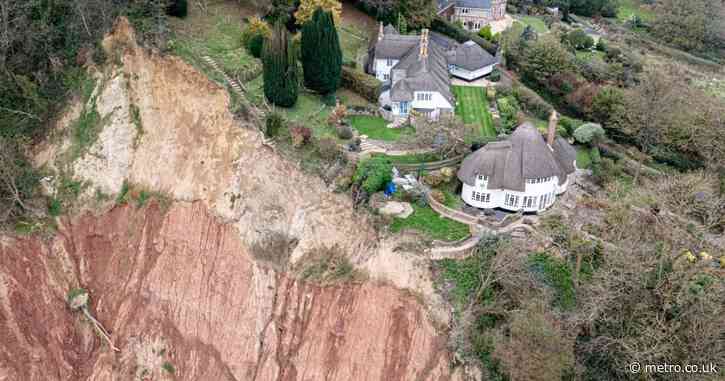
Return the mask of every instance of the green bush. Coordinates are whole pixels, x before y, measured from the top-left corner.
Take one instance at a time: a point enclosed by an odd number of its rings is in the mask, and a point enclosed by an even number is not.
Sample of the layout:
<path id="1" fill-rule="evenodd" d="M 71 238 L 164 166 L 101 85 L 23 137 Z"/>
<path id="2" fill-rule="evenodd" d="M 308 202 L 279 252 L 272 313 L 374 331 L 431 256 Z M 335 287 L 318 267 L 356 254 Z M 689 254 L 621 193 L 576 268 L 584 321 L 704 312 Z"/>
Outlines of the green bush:
<path id="1" fill-rule="evenodd" d="M 522 85 L 513 87 L 513 94 L 516 98 L 521 106 L 524 110 L 540 119 L 547 120 L 554 109 L 552 105 L 547 102 L 535 92 L 527 87 Z"/>
<path id="2" fill-rule="evenodd" d="M 591 49 L 594 45 L 594 39 L 581 29 L 576 29 L 563 36 L 564 41 L 568 44 L 575 49 L 580 50 L 587 50 Z"/>
<path id="3" fill-rule="evenodd" d="M 373 103 L 377 103 L 382 90 L 382 83 L 373 76 L 369 75 L 346 66 L 342 67 L 341 83 L 342 87 L 346 88 L 358 94 Z"/>
<path id="4" fill-rule="evenodd" d="M 340 126 L 337 130 L 338 136 L 341 139 L 347 140 L 352 138 L 353 136 L 353 132 L 351 127 L 346 125 L 342 125 L 344 126 Z"/>
<path id="5" fill-rule="evenodd" d="M 493 41 L 493 34 L 492 29 L 490 24 L 489 24 L 480 29 L 478 33 L 479 36 L 489 41 Z"/>
<path id="6" fill-rule="evenodd" d="M 49 201 L 48 206 L 48 212 L 51 216 L 56 217 L 60 216 L 62 212 L 62 205 L 61 201 L 55 198 L 54 198 Z"/>
<path id="7" fill-rule="evenodd" d="M 361 185 L 362 189 L 369 194 L 382 190 L 386 184 L 392 180 L 392 164 L 385 156 L 374 156 L 370 158 L 362 160 L 357 167 L 353 179 L 354 183 Z"/>
<path id="8" fill-rule="evenodd" d="M 245 45 L 245 47 L 252 56 L 256 58 L 261 58 L 265 39 L 264 35 L 258 34 L 249 38 L 249 39 Z"/>
<path id="9" fill-rule="evenodd" d="M 499 82 L 501 78 L 501 72 L 498 68 L 494 68 L 488 78 L 491 82 Z"/>
<path id="10" fill-rule="evenodd" d="M 520 107 L 516 99 L 512 96 L 506 96 L 497 100 L 497 105 L 501 118 L 501 127 L 502 133 L 508 133 L 512 131 L 516 126 L 518 122 L 517 117 L 518 112 L 520 111 Z"/>
<path id="11" fill-rule="evenodd" d="M 605 38 L 600 37 L 596 45 L 595 44 L 595 48 L 597 51 L 606 52 L 607 50 L 607 45 L 605 40 L 603 39 Z"/>
<path id="12" fill-rule="evenodd" d="M 583 144 L 593 144 L 599 141 L 605 137 L 605 132 L 601 125 L 594 123 L 587 123 L 575 129 L 573 136 L 578 143 Z"/>
<path id="13" fill-rule="evenodd" d="M 568 136 L 573 136 L 575 130 L 584 123 L 583 121 L 565 116 L 561 116 L 559 122 L 559 126 L 564 128 Z"/>
<path id="14" fill-rule="evenodd" d="M 284 126 L 285 120 L 281 113 L 274 111 L 272 111 L 267 113 L 265 121 L 265 135 L 270 138 L 278 136 L 279 132 Z"/>

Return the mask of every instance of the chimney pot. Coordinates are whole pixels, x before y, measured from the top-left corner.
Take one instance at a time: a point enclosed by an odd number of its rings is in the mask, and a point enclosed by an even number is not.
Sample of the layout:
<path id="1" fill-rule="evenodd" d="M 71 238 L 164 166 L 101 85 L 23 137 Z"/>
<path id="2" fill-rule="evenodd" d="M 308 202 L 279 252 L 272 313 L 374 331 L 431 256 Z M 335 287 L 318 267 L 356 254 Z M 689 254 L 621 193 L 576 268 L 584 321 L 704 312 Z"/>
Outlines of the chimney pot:
<path id="1" fill-rule="evenodd" d="M 557 112 L 554 109 L 551 114 L 549 119 L 547 139 L 547 143 L 549 147 L 553 149 L 554 140 L 555 140 L 559 117 Z"/>

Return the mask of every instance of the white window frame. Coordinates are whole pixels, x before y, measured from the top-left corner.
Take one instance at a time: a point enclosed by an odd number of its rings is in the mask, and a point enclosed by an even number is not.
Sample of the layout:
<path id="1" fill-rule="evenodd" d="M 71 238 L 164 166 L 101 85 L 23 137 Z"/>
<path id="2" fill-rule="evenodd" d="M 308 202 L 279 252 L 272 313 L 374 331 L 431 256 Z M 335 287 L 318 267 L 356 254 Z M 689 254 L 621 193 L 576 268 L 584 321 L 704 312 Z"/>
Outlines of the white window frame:
<path id="1" fill-rule="evenodd" d="M 394 60 L 389 58 L 386 60 L 386 64 L 389 68 L 390 67 L 394 66 L 393 61 Z"/>

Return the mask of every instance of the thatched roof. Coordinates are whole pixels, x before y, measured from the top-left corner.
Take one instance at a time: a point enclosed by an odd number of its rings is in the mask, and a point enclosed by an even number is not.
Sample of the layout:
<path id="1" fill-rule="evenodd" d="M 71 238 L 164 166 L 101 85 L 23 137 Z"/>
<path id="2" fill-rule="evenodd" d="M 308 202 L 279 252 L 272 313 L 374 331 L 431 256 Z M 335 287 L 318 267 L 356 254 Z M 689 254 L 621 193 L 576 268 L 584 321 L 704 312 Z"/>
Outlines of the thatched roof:
<path id="1" fill-rule="evenodd" d="M 478 175 L 488 176 L 488 189 L 505 189 L 524 192 L 526 179 L 530 179 L 554 176 L 558 176 L 561 185 L 566 181 L 567 175 L 574 172 L 575 150 L 562 138 L 556 139 L 552 151 L 548 146 L 542 134 L 531 123 L 524 123 L 518 127 L 510 137 L 505 141 L 490 143 L 467 157 L 463 162 L 458 172 L 458 179 L 467 184 L 473 186 Z"/>

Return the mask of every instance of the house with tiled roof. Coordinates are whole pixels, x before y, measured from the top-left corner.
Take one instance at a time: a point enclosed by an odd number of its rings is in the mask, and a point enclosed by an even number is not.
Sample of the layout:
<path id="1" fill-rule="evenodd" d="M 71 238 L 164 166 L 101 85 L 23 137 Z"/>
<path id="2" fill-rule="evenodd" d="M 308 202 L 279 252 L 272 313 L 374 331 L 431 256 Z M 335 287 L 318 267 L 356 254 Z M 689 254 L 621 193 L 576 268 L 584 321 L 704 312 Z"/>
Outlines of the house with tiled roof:
<path id="1" fill-rule="evenodd" d="M 391 25 L 383 27 L 381 23 L 377 41 L 372 50 L 369 71 L 379 80 L 384 83 L 384 90 L 380 97 L 380 103 L 388 120 L 406 119 L 412 110 L 433 120 L 438 120 L 440 116 L 452 113 L 455 106 L 455 99 L 450 89 L 452 75 L 471 81 L 489 73 L 498 62 L 498 58 L 491 55 L 474 42 L 460 44 L 453 40 L 425 29 L 418 35 L 402 35 Z"/>
<path id="2" fill-rule="evenodd" d="M 492 22 L 505 18 L 507 1 L 505 0 L 438 0 L 438 14 L 451 22 L 460 22 L 467 29 L 471 31 L 477 31 Z"/>

